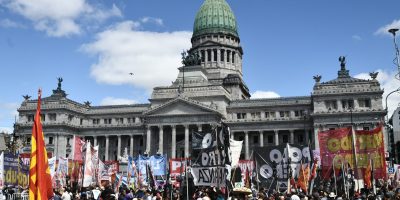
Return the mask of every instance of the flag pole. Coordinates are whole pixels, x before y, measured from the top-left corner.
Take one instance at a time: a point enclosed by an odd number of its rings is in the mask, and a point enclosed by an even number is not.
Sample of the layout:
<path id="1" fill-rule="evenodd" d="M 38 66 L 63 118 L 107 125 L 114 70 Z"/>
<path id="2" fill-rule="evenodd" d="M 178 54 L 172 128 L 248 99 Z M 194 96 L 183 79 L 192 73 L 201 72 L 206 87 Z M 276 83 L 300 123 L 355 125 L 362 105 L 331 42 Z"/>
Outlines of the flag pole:
<path id="1" fill-rule="evenodd" d="M 373 163 L 372 159 L 370 159 L 372 171 L 371 169 L 371 177 L 372 181 L 371 179 L 373 189 L 373 193 L 375 196 L 376 192 L 375 178 L 374 176 L 374 161 Z"/>
<path id="2" fill-rule="evenodd" d="M 335 163 L 335 159 L 334 157 L 332 164 L 333 175 L 334 181 L 335 187 L 334 185 L 335 190 L 335 194 L 337 194 L 337 183 L 335 169 L 334 165 Z"/>

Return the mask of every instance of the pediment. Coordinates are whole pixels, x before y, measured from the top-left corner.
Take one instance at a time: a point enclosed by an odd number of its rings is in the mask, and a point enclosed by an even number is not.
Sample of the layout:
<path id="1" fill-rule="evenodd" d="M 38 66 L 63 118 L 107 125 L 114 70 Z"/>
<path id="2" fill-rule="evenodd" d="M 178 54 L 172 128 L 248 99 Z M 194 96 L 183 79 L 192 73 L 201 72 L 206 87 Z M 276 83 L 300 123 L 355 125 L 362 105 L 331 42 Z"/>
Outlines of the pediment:
<path id="1" fill-rule="evenodd" d="M 144 113 L 145 115 L 150 116 L 169 116 L 196 115 L 206 115 L 208 114 L 213 115 L 218 114 L 216 115 L 221 115 L 219 112 L 211 107 L 196 101 L 180 97 L 178 97 L 161 105 L 154 108 L 152 108 Z"/>

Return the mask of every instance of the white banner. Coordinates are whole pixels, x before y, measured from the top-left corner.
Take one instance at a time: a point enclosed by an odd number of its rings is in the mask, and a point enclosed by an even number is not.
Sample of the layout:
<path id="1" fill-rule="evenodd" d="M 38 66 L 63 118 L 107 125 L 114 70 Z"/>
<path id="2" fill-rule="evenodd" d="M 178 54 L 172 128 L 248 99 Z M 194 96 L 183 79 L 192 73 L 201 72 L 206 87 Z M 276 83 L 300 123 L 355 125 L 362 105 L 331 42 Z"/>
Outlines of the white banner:
<path id="1" fill-rule="evenodd" d="M 59 157 L 59 161 L 57 169 L 57 180 L 59 181 L 59 185 L 63 187 L 66 186 L 66 177 L 68 174 L 68 160 L 67 158 Z"/>
<path id="2" fill-rule="evenodd" d="M 91 149 L 90 141 L 88 141 L 86 145 L 86 149 L 85 164 L 84 172 L 83 183 L 83 187 L 88 187 L 92 184 L 93 180 L 94 171 L 93 170 L 92 154 Z"/>
<path id="3" fill-rule="evenodd" d="M 52 180 L 55 174 L 56 164 L 56 158 L 55 156 L 53 157 L 49 159 L 48 158 L 48 163 L 51 176 Z"/>
<path id="4" fill-rule="evenodd" d="M 231 164 L 232 168 L 233 168 L 237 167 L 239 160 L 242 149 L 243 141 L 239 141 L 233 140 L 231 137 L 230 142 L 230 146 L 232 162 Z"/>
<path id="5" fill-rule="evenodd" d="M 191 174 L 192 174 L 195 185 L 207 186 L 216 187 L 225 187 L 226 183 L 226 174 L 225 167 L 220 167 L 216 166 L 218 167 L 192 167 L 191 170 Z"/>
<path id="6" fill-rule="evenodd" d="M 2 152 L 0 156 L 0 188 L 1 190 L 4 186 L 4 153 Z"/>

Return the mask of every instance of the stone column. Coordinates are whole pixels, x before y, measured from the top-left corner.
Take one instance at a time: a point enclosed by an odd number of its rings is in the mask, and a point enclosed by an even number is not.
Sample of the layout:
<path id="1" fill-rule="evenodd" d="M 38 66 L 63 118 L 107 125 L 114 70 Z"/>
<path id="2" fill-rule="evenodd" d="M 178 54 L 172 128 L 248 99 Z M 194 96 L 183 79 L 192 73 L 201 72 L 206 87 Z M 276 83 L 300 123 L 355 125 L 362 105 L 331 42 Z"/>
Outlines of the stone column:
<path id="1" fill-rule="evenodd" d="M 134 139 L 134 135 L 130 135 L 130 156 L 133 156 L 133 151 Z"/>
<path id="2" fill-rule="evenodd" d="M 235 132 L 233 131 L 231 131 L 230 135 L 231 133 L 231 139 L 234 139 L 234 136 Z"/>
<path id="3" fill-rule="evenodd" d="M 184 152 L 185 154 L 185 158 L 188 158 L 189 156 L 189 125 L 184 125 L 185 129 L 185 148 Z"/>
<path id="4" fill-rule="evenodd" d="M 93 136 L 94 138 L 94 144 L 92 145 L 97 146 L 97 136 Z"/>
<path id="5" fill-rule="evenodd" d="M 202 132 L 202 124 L 198 124 L 197 126 L 198 128 L 198 132 Z"/>
<path id="6" fill-rule="evenodd" d="M 151 147 L 151 127 L 149 126 L 147 127 L 147 131 L 146 146 L 146 151 L 149 155 L 151 154 L 150 149 L 151 151 L 150 145 Z"/>
<path id="7" fill-rule="evenodd" d="M 264 145 L 264 136 L 263 138 L 264 135 L 262 129 L 260 132 L 259 130 L 260 138 L 260 147 L 263 147 Z"/>
<path id="8" fill-rule="evenodd" d="M 109 136 L 108 135 L 104 136 L 106 137 L 105 152 L 105 160 L 108 161 L 109 149 Z"/>
<path id="9" fill-rule="evenodd" d="M 275 145 L 279 145 L 279 134 L 278 136 L 279 130 L 274 130 L 275 136 Z"/>
<path id="10" fill-rule="evenodd" d="M 121 135 L 116 136 L 118 137 L 117 153 L 117 160 L 120 156 L 121 158 Z"/>
<path id="11" fill-rule="evenodd" d="M 290 143 L 293 144 L 294 144 L 294 130 L 289 130 L 290 132 Z"/>
<path id="12" fill-rule="evenodd" d="M 245 158 L 248 159 L 249 159 L 249 140 L 248 131 L 243 132 L 245 133 Z"/>
<path id="13" fill-rule="evenodd" d="M 159 127 L 159 147 L 158 151 L 162 156 L 163 152 L 163 141 L 164 143 L 163 138 L 163 127 L 161 124 Z"/>
<path id="14" fill-rule="evenodd" d="M 176 158 L 176 126 L 174 125 L 172 125 L 172 143 L 171 152 L 171 156 L 172 158 Z"/>

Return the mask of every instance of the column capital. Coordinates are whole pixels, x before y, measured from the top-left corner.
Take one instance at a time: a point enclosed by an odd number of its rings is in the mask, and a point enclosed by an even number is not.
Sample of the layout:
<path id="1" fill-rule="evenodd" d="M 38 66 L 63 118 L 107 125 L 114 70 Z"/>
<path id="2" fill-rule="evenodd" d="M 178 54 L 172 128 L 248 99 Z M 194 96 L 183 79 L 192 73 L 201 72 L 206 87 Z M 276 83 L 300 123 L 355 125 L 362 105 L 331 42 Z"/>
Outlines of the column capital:
<path id="1" fill-rule="evenodd" d="M 293 129 L 289 129 L 290 134 L 291 133 L 294 133 L 295 130 Z"/>
<path id="2" fill-rule="evenodd" d="M 121 135 L 117 135 L 118 139 L 122 138 L 121 137 Z"/>
<path id="3" fill-rule="evenodd" d="M 105 136 L 108 140 L 109 136 L 109 135 L 105 135 Z"/>
<path id="4" fill-rule="evenodd" d="M 186 127 L 184 128 L 189 128 L 189 124 L 183 124 L 182 126 Z"/>
<path id="5" fill-rule="evenodd" d="M 276 133 L 279 133 L 279 130 L 277 129 L 272 130 Z"/>
<path id="6" fill-rule="evenodd" d="M 158 127 L 160 130 L 163 129 L 164 125 L 160 124 L 159 126 L 158 124 Z"/>

